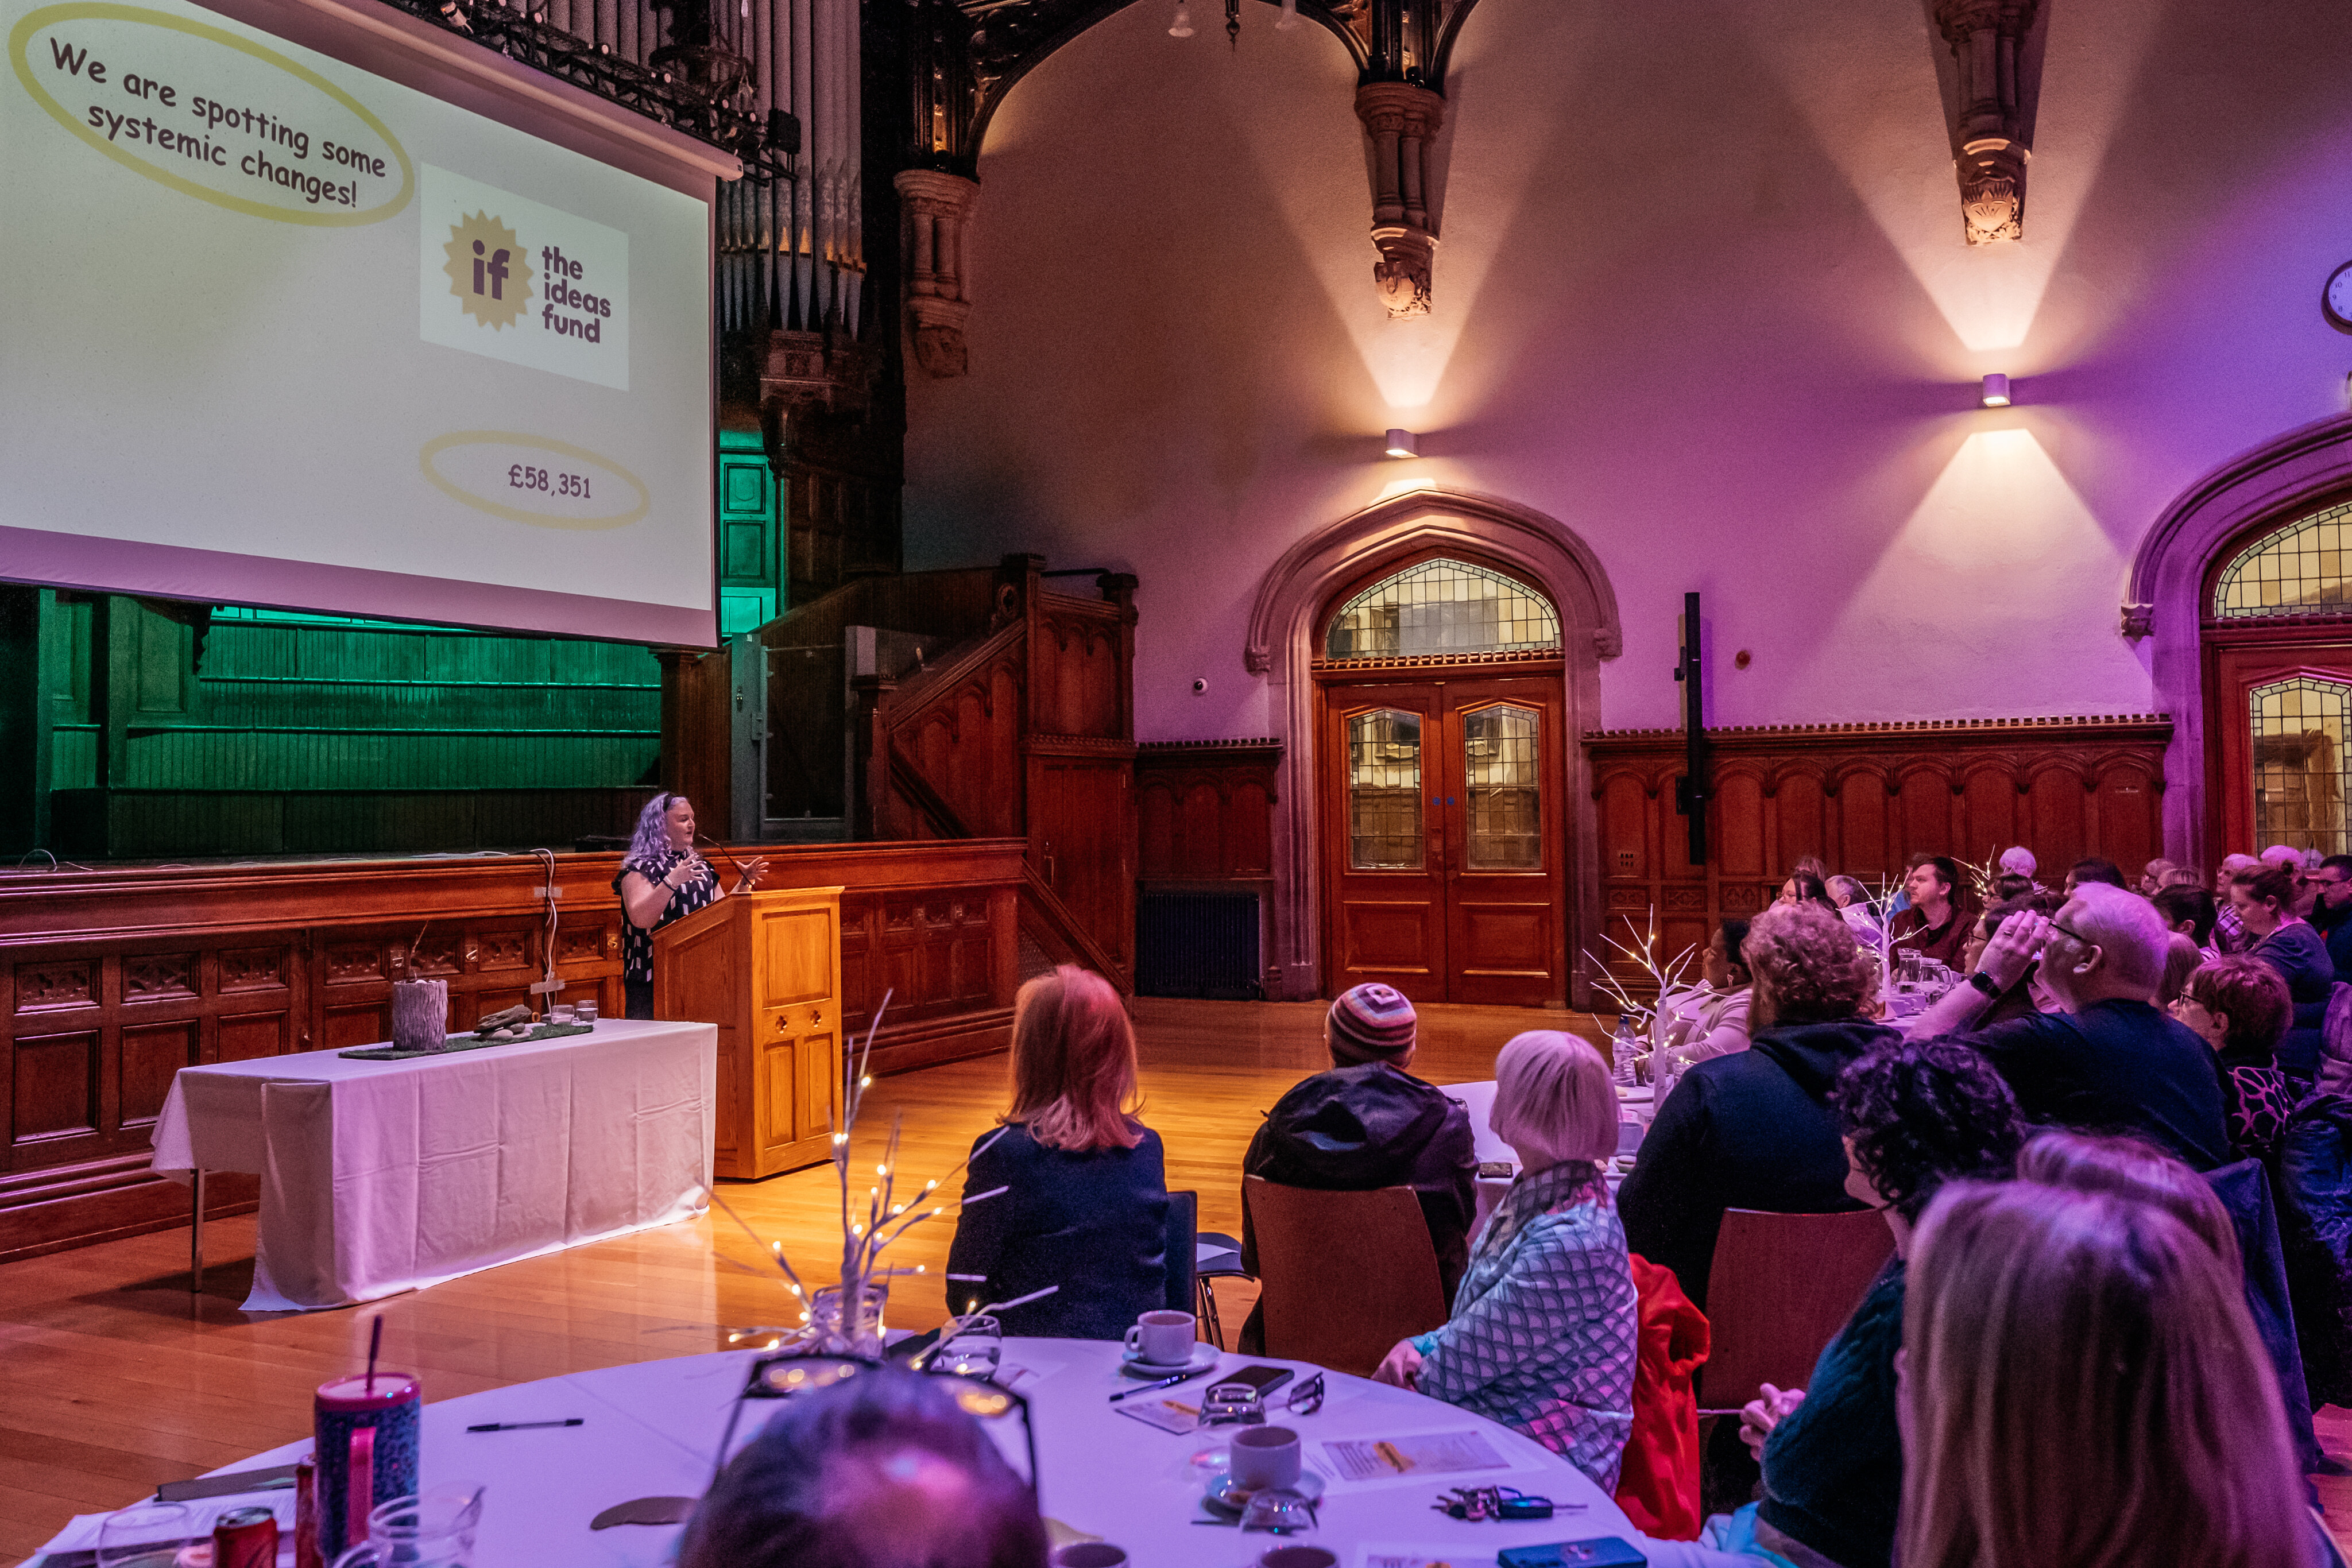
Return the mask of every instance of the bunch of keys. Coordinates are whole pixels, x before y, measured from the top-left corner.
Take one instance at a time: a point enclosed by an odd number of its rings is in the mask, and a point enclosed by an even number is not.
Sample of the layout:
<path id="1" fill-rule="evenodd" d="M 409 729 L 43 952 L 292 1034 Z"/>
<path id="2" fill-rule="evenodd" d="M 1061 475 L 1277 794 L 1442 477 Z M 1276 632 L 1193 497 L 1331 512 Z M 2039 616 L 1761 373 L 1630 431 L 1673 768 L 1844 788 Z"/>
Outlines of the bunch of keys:
<path id="1" fill-rule="evenodd" d="M 1443 1500 L 1431 1506 L 1453 1519 L 1473 1521 L 1490 1520 L 1540 1520 L 1552 1518 L 1557 1506 L 1548 1498 L 1525 1494 L 1514 1489 L 1489 1486 L 1482 1488 L 1457 1488 L 1447 1493 Z"/>

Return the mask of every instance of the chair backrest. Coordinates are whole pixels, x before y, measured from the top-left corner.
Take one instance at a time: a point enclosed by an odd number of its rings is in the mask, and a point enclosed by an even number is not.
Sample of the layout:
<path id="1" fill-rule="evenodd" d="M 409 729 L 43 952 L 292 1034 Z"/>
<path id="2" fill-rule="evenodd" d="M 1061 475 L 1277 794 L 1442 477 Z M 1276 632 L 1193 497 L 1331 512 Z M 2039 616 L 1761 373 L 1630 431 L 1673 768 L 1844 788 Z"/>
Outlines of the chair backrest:
<path id="1" fill-rule="evenodd" d="M 1893 1237 L 1882 1215 L 1871 1209 L 1829 1214 L 1780 1214 L 1729 1208 L 1725 1213 L 1710 1267 L 1706 1309 L 1712 1340 L 1709 1359 L 1700 1374 L 1702 1406 L 1711 1409 L 1734 1409 L 1756 1397 L 1764 1381 L 1784 1388 L 1806 1386 L 1822 1349 L 1842 1327 L 1893 1251 Z"/>
<path id="2" fill-rule="evenodd" d="M 1244 1177 L 1244 1199 L 1256 1240 L 1265 1354 L 1362 1375 L 1370 1375 L 1399 1340 L 1443 1325 L 1447 1316 L 1437 1261 L 1418 1199 L 1411 1187 L 1392 1187 L 1366 1191 L 1328 1191 L 1279 1186 L 1255 1176 Z"/>
<path id="3" fill-rule="evenodd" d="M 1166 1227 L 1167 1310 L 1195 1312 L 1196 1250 L 1198 1201 L 1195 1190 L 1169 1191 Z"/>

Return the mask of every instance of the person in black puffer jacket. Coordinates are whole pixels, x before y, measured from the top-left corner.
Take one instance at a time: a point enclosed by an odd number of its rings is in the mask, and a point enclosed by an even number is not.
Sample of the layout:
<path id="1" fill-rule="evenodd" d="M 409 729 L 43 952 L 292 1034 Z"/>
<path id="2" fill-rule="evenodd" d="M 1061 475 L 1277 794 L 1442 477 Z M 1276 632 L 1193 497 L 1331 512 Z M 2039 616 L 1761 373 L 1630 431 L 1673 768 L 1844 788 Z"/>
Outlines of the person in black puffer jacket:
<path id="1" fill-rule="evenodd" d="M 1405 1071 L 1413 1055 L 1418 1023 L 1410 1001 L 1386 985 L 1356 986 L 1333 1002 L 1325 1034 L 1334 1066 L 1293 1086 L 1269 1112 L 1246 1152 L 1243 1172 L 1280 1185 L 1322 1190 L 1362 1191 L 1402 1186 L 1415 1189 L 1436 1255 L 1444 1299 L 1451 1302 L 1467 1261 L 1469 1231 L 1475 1217 L 1474 1139 L 1465 1107 Z M 1255 1309 L 1242 1332 L 1238 1346 L 1244 1354 L 1263 1352 L 1262 1312 Z M 1245 1206 L 1241 1264 L 1252 1275 L 1257 1270 L 1256 1242 Z"/>
<path id="2" fill-rule="evenodd" d="M 1661 1105 L 1618 1199 L 1630 1250 L 1674 1271 L 1685 1296 L 1704 1311 L 1716 1240 L 1727 1207 L 1798 1214 L 1843 1211 L 1862 1207 L 1845 1189 L 1849 1166 L 1829 1092 L 1847 1065 L 1876 1045 L 1899 1040 L 1896 1031 L 1858 1015 L 1876 978 L 1876 965 L 1838 915 L 1806 904 L 1783 904 L 1759 915 L 1741 947 L 1755 981 L 1749 1051 L 1698 1063 L 1688 1071 Z"/>

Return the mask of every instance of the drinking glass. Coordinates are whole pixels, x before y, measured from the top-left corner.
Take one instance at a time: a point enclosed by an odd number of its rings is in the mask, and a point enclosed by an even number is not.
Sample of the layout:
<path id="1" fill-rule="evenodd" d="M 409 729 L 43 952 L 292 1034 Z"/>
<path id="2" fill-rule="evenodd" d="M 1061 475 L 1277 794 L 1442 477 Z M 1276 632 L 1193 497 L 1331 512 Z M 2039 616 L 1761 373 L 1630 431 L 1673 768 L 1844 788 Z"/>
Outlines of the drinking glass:
<path id="1" fill-rule="evenodd" d="M 395 1498 L 373 1509 L 367 1519 L 368 1539 L 354 1545 L 335 1560 L 334 1568 L 469 1568 L 486 1489 L 476 1483 L 459 1481 L 433 1489 L 418 1496 Z"/>
<path id="2" fill-rule="evenodd" d="M 599 1014 L 599 1003 L 593 999 L 583 999 L 573 1005 L 574 1019 L 576 1022 L 593 1026 L 597 1020 Z"/>
<path id="3" fill-rule="evenodd" d="M 177 1503 L 145 1502 L 115 1513 L 100 1522 L 95 1555 L 98 1568 L 172 1568 L 193 1538 L 194 1518 L 191 1509 Z"/>
<path id="4" fill-rule="evenodd" d="M 963 1320 L 931 1356 L 929 1365 L 939 1372 L 977 1378 L 993 1378 L 1002 1359 L 1003 1332 L 1000 1321 L 984 1314 Z"/>

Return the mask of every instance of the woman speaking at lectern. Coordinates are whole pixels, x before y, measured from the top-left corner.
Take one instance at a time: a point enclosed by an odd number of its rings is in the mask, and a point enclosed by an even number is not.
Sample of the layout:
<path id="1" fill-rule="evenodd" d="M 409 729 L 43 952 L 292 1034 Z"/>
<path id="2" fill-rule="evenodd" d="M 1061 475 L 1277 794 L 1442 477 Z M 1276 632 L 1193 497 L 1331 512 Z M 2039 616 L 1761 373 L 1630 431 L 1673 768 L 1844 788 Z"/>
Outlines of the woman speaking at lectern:
<path id="1" fill-rule="evenodd" d="M 622 900 L 625 912 L 623 955 L 626 1018 L 649 1019 L 654 1017 L 654 932 L 713 903 L 726 894 L 715 871 L 694 852 L 695 821 L 693 806 L 684 795 L 667 792 L 655 795 L 641 811 L 629 849 L 612 885 Z M 763 858 L 744 864 L 735 893 L 754 887 L 765 865 Z"/>

